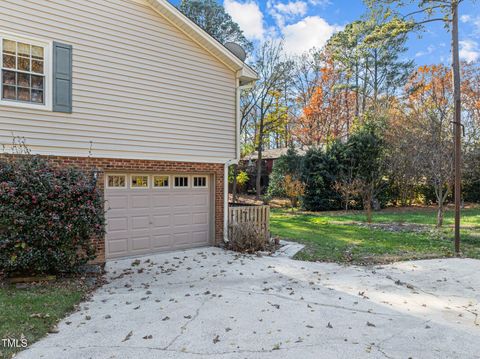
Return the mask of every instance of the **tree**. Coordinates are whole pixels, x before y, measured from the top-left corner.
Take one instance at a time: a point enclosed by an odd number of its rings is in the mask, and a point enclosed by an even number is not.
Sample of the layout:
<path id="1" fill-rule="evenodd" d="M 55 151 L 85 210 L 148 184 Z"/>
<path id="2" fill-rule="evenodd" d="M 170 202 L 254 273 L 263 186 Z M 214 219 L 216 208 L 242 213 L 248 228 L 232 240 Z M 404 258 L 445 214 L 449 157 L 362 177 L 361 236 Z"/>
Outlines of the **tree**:
<path id="1" fill-rule="evenodd" d="M 179 7 L 180 11 L 222 44 L 229 42 L 234 42 L 242 45 L 247 52 L 251 52 L 253 49 L 253 44 L 246 39 L 238 24 L 234 22 L 229 14 L 225 10 L 223 6 L 219 4 L 214 0 L 181 0 Z"/>
<path id="2" fill-rule="evenodd" d="M 390 193 L 392 201 L 403 206 L 411 205 L 415 199 L 416 192 L 419 184 L 423 182 L 424 173 L 423 160 L 424 156 L 418 147 L 419 138 L 421 138 L 423 130 L 417 124 L 417 119 L 415 115 L 409 115 L 407 109 L 407 104 L 403 101 L 398 100 L 391 103 L 391 107 L 388 111 L 388 125 L 384 134 L 386 153 L 387 175 L 390 182 Z"/>
<path id="3" fill-rule="evenodd" d="M 303 201 L 303 205 L 305 209 L 310 211 L 337 210 L 342 208 L 342 200 L 341 196 L 335 189 L 335 184 L 339 179 L 344 161 L 344 157 L 345 145 L 337 141 L 335 141 L 324 148 L 320 147 L 311 147 L 304 156 L 304 162 L 302 174 L 302 181 L 305 185 L 305 191 Z"/>
<path id="4" fill-rule="evenodd" d="M 303 114 L 298 120 L 295 126 L 294 131 L 297 140 L 306 145 L 313 145 L 318 146 L 338 138 L 342 138 L 347 136 L 349 129 L 349 123 L 351 116 L 351 111 L 354 107 L 354 92 L 343 89 L 343 85 L 342 72 L 337 71 L 335 67 L 335 63 L 332 58 L 328 53 L 324 52 L 321 56 L 323 57 L 323 65 L 320 69 L 320 73 L 316 81 L 313 85 L 313 89 L 309 98 L 303 110 Z"/>
<path id="5" fill-rule="evenodd" d="M 451 29 L 451 46 L 452 62 L 451 67 L 453 79 L 452 84 L 453 88 L 454 106 L 453 116 L 454 132 L 454 151 L 455 207 L 455 249 L 456 253 L 460 253 L 460 222 L 461 200 L 461 170 L 462 152 L 461 133 L 462 129 L 461 116 L 461 86 L 459 52 L 458 13 L 459 4 L 465 0 L 367 0 L 374 6 L 384 3 L 400 7 L 407 5 L 417 4 L 418 10 L 414 11 L 399 18 L 395 18 L 390 22 L 378 28 L 374 35 L 375 36 L 387 33 L 399 33 L 411 31 L 413 29 L 422 28 L 425 24 L 436 21 L 444 22 L 446 28 Z"/>
<path id="6" fill-rule="evenodd" d="M 286 197 L 284 183 L 286 175 L 290 175 L 294 180 L 302 178 L 301 177 L 303 162 L 303 157 L 299 155 L 294 147 L 289 147 L 286 154 L 281 156 L 274 162 L 272 171 L 269 177 L 269 186 L 267 192 L 267 197 Z"/>
<path id="7" fill-rule="evenodd" d="M 256 163 L 256 195 L 259 199 L 262 191 L 261 181 L 262 171 L 262 155 L 264 147 L 269 141 L 269 136 L 273 130 L 279 127 L 279 124 L 283 124 L 285 118 L 278 102 L 280 97 L 279 93 L 286 87 L 286 81 L 288 81 L 288 74 L 291 67 L 291 62 L 285 58 L 283 51 L 283 42 L 265 41 L 258 50 L 255 57 L 256 59 L 252 66 L 256 71 L 259 76 L 258 80 L 250 90 L 243 94 L 243 101 L 250 104 L 248 110 L 245 110 L 246 122 L 244 126 L 245 131 L 244 136 L 250 135 L 251 138 L 258 155 Z"/>
<path id="8" fill-rule="evenodd" d="M 451 190 L 453 179 L 452 173 L 453 161 L 453 141 L 450 122 L 454 109 L 452 87 L 452 74 L 445 66 L 441 65 L 421 66 L 412 77 L 406 89 L 408 95 L 407 106 L 408 115 L 412 121 L 413 126 L 416 127 L 415 136 L 416 144 L 414 144 L 415 151 L 421 155 L 420 160 L 422 171 L 434 188 L 438 206 L 437 217 L 437 226 L 442 226 L 443 222 L 445 202 Z"/>
<path id="9" fill-rule="evenodd" d="M 290 175 L 286 175 L 284 179 L 284 188 L 287 198 L 290 198 L 289 199 L 291 203 L 292 212 L 294 208 L 298 206 L 298 202 L 301 196 L 303 196 L 305 188 L 303 183 L 299 180 Z"/>
<path id="10" fill-rule="evenodd" d="M 372 214 L 373 204 L 384 185 L 385 157 L 384 148 L 384 141 L 380 134 L 380 123 L 384 119 L 378 118 L 379 114 L 366 114 L 365 123 L 351 135 L 346 146 L 346 151 L 345 156 L 351 167 L 353 182 L 357 184 L 355 190 L 361 195 L 364 209 L 366 213 L 368 223 L 372 223 Z"/>

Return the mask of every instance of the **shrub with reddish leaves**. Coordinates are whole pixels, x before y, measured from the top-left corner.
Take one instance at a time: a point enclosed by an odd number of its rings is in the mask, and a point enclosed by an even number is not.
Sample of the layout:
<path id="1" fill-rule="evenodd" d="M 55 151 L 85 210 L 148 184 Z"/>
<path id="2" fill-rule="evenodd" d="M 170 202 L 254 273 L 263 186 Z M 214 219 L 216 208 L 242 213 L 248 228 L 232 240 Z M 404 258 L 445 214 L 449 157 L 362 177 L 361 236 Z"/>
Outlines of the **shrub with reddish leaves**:
<path id="1" fill-rule="evenodd" d="M 98 189 L 93 174 L 87 174 L 76 168 L 57 168 L 42 158 L 28 153 L 14 156 L 6 156 L 0 163 L 0 272 L 11 274 L 65 273 L 74 271 L 96 255 L 92 239 L 104 236 L 104 206 L 102 193 Z"/>

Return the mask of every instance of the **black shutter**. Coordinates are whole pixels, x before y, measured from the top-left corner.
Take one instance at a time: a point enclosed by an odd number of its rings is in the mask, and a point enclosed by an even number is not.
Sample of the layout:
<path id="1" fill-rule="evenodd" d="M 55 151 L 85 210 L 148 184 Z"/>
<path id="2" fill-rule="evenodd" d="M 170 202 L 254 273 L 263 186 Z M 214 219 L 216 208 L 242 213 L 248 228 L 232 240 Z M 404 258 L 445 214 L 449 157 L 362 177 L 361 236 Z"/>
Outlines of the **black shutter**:
<path id="1" fill-rule="evenodd" d="M 53 111 L 57 112 L 72 113 L 72 46 L 55 42 L 53 44 Z"/>

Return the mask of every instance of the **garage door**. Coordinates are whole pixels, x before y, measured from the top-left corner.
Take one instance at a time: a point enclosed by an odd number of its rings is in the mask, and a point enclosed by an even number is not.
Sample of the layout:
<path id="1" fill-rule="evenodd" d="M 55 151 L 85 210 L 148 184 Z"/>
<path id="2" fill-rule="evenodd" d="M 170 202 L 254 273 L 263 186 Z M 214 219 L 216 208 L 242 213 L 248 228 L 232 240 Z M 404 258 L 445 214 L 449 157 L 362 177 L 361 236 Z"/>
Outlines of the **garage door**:
<path id="1" fill-rule="evenodd" d="M 212 215 L 210 176 L 204 175 L 122 174 L 107 174 L 105 188 L 107 213 L 106 258 L 115 258 L 202 246 L 210 244 Z"/>

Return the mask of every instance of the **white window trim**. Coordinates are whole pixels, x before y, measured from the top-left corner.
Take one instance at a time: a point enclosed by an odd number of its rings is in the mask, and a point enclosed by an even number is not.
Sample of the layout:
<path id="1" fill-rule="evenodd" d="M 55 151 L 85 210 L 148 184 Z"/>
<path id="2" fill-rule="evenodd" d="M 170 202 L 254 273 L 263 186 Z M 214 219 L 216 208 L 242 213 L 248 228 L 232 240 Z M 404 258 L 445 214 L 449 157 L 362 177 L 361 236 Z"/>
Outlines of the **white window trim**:
<path id="1" fill-rule="evenodd" d="M 187 189 L 191 188 L 191 177 L 187 175 L 175 175 L 174 174 L 172 184 L 173 182 L 173 188 L 180 189 Z M 188 179 L 188 185 L 186 186 L 176 186 L 175 183 L 175 178 L 177 177 L 187 177 Z"/>
<path id="2" fill-rule="evenodd" d="M 171 177 L 170 175 L 162 174 L 154 174 L 156 175 L 152 175 L 152 179 L 151 184 L 152 182 L 152 187 L 153 189 L 157 189 L 162 190 L 162 189 L 166 190 L 171 188 Z M 167 177 L 168 179 L 168 186 L 155 186 L 155 180 L 154 182 L 155 177 Z"/>
<path id="3" fill-rule="evenodd" d="M 51 111 L 53 110 L 53 66 L 53 41 L 48 41 L 40 40 L 36 38 L 28 36 L 23 36 L 18 34 L 0 31 L 0 62 L 0 69 L 2 69 L 3 61 L 3 40 L 4 38 L 15 41 L 24 42 L 34 45 L 44 47 L 44 75 L 45 79 L 44 86 L 44 104 L 39 104 L 6 100 L 2 99 L 0 94 L 0 106 L 20 107 L 23 108 Z M 0 73 L 0 89 L 3 81 L 1 70 Z"/>
<path id="4" fill-rule="evenodd" d="M 151 180 L 150 175 L 146 174 L 138 173 L 131 173 L 129 177 L 129 188 L 135 190 L 146 190 L 151 188 Z M 147 186 L 145 187 L 136 187 L 132 186 L 132 178 L 136 176 L 147 177 Z"/>
<path id="5" fill-rule="evenodd" d="M 206 175 L 196 175 L 192 176 L 192 188 L 198 188 L 203 189 L 208 188 L 208 176 Z M 205 178 L 205 186 L 195 186 L 194 179 L 197 178 Z"/>
<path id="6" fill-rule="evenodd" d="M 112 173 L 107 173 L 105 177 L 105 187 L 108 189 L 126 189 L 128 184 L 128 178 L 127 174 L 118 173 L 120 174 Z M 118 187 L 114 186 L 114 187 L 109 186 L 108 180 L 109 176 L 121 176 L 125 177 L 125 185 L 122 187 Z"/>

